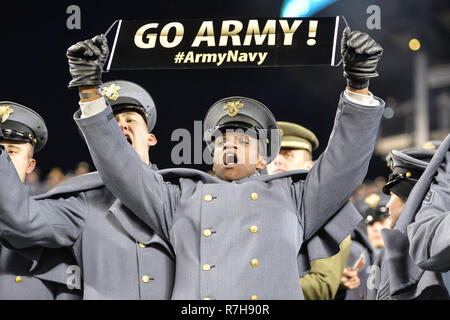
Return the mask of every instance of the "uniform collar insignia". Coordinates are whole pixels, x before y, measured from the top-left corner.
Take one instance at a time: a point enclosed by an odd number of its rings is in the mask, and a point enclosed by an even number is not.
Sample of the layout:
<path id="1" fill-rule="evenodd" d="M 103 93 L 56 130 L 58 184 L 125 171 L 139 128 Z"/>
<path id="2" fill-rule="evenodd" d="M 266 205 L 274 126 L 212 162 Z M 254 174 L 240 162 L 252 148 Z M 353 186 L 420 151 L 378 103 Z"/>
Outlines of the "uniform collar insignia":
<path id="1" fill-rule="evenodd" d="M 102 89 L 101 95 L 112 101 L 116 101 L 119 97 L 119 91 L 121 88 L 121 87 L 114 84 L 110 84 L 112 85 L 107 86 Z"/>
<path id="2" fill-rule="evenodd" d="M 242 101 L 240 100 L 235 100 L 237 101 L 232 101 L 228 102 L 224 108 L 225 112 L 226 110 L 228 114 L 232 118 L 237 116 L 240 110 L 240 109 L 244 108 L 244 104 L 240 102 Z"/>
<path id="3" fill-rule="evenodd" d="M 7 121 L 10 115 L 14 113 L 14 111 L 11 107 L 10 105 L 0 105 L 0 113 L 1 123 L 3 123 Z"/>

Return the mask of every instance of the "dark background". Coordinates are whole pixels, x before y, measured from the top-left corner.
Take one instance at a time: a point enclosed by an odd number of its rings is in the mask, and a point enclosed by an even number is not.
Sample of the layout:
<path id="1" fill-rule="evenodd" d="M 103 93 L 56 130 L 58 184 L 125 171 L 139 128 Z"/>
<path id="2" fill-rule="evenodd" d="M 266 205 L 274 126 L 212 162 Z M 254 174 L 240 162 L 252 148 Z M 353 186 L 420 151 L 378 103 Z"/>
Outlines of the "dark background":
<path id="1" fill-rule="evenodd" d="M 32 3 L 21 1 L 3 2 L 0 17 L 1 42 L 0 57 L 0 100 L 14 101 L 35 109 L 46 120 L 49 131 L 49 140 L 45 149 L 37 155 L 38 164 L 44 175 L 53 167 L 57 166 L 70 171 L 82 160 L 90 161 L 90 156 L 84 143 L 78 134 L 72 115 L 77 109 L 78 93 L 66 88 L 70 78 L 65 53 L 70 45 L 103 32 L 117 19 L 233 18 L 246 17 L 280 17 L 283 0 L 197 1 L 168 0 L 162 1 L 127 1 L 119 2 L 103 1 L 65 1 Z M 169 70 L 113 72 L 104 75 L 104 81 L 123 79 L 137 82 L 148 90 L 154 99 L 158 110 L 158 121 L 154 131 L 160 142 L 151 152 L 151 160 L 162 168 L 171 167 L 171 150 L 178 142 L 170 142 L 172 131 L 178 128 L 185 128 L 193 131 L 194 120 L 202 120 L 208 108 L 216 101 L 227 96 L 240 95 L 255 98 L 268 106 L 279 120 L 296 122 L 314 130 L 322 144 L 315 157 L 325 149 L 332 127 L 339 95 L 345 87 L 341 67 L 291 67 L 283 68 L 210 69 L 194 70 Z M 380 77 L 371 83 L 371 92 L 384 99 L 391 97 L 397 100 L 409 99 L 412 95 L 412 60 L 415 53 L 408 49 L 408 42 L 413 36 L 421 39 L 423 49 L 428 52 L 430 64 L 437 65 L 450 62 L 450 50 L 449 1 L 394 0 L 386 1 L 342 0 L 315 14 L 318 16 L 344 15 L 351 28 L 367 32 L 385 48 L 385 54 L 379 66 Z M 66 26 L 67 15 L 66 10 L 71 3 L 81 7 L 82 30 L 69 30 Z M 369 16 L 366 12 L 367 7 L 374 4 L 381 8 L 381 30 L 368 30 L 365 23 Z M 389 174 L 381 156 L 374 156 L 368 178 Z M 205 165 L 197 169 L 208 170 Z"/>

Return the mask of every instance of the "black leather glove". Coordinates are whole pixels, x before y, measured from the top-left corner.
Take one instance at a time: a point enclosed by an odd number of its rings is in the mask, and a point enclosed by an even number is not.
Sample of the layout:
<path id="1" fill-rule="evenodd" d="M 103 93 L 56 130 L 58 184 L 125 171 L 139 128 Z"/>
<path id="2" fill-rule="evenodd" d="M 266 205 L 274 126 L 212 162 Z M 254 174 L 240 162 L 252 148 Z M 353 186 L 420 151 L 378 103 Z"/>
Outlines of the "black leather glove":
<path id="1" fill-rule="evenodd" d="M 69 88 L 74 88 L 82 86 L 98 86 L 102 85 L 102 77 L 103 67 L 109 55 L 109 50 L 107 40 L 104 35 L 99 35 L 91 39 L 80 42 L 70 47 L 67 51 L 67 56 L 71 75 L 73 80 L 69 83 Z"/>
<path id="2" fill-rule="evenodd" d="M 351 32 L 349 26 L 344 30 L 341 44 L 341 53 L 343 58 L 344 76 L 347 80 L 348 86 L 355 89 L 363 89 L 369 87 L 369 80 L 379 75 L 376 70 L 378 62 L 383 53 L 383 48 L 377 43 L 367 34 L 356 30 Z"/>

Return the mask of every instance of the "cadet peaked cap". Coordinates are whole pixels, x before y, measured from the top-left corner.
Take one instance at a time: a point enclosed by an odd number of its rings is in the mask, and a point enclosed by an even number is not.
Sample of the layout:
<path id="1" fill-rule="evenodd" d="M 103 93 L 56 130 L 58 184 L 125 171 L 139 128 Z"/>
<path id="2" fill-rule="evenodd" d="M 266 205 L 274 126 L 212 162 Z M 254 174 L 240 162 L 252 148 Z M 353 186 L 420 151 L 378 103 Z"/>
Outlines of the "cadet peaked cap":
<path id="1" fill-rule="evenodd" d="M 279 120 L 278 125 L 280 127 L 281 139 L 281 148 L 300 149 L 309 151 L 311 153 L 319 148 L 319 141 L 315 134 L 311 131 L 300 125 L 294 123 L 286 122 L 280 122 Z"/>
<path id="2" fill-rule="evenodd" d="M 38 152 L 43 149 L 47 142 L 48 138 L 48 131 L 45 123 L 41 116 L 31 109 L 17 103 L 6 101 L 0 101 L 0 139 L 15 141 L 28 142 L 34 146 L 34 152 Z"/>
<path id="3" fill-rule="evenodd" d="M 155 104 L 149 93 L 142 87 L 132 82 L 120 80 L 105 83 L 101 87 L 101 93 L 109 103 L 115 113 L 117 113 L 128 110 L 134 110 L 141 114 L 146 121 L 149 131 L 152 132 L 156 124 L 157 114 Z"/>
<path id="4" fill-rule="evenodd" d="M 405 200 L 408 198 L 409 194 L 414 186 L 420 178 L 434 154 L 440 142 L 433 142 L 432 144 L 435 148 L 430 148 L 426 149 L 422 148 L 414 149 L 407 149 L 400 151 L 393 149 L 386 159 L 388 165 L 392 172 L 387 183 L 383 188 L 383 193 L 388 194 L 393 193 Z"/>
<path id="5" fill-rule="evenodd" d="M 381 192 L 379 193 L 373 193 L 356 202 L 355 206 L 363 217 L 366 224 L 371 224 L 377 221 L 383 220 L 389 216 L 388 210 L 386 206 L 390 199 L 390 197 Z"/>
<path id="6" fill-rule="evenodd" d="M 204 124 L 205 139 L 210 150 L 214 152 L 214 138 L 218 131 L 224 132 L 230 129 L 234 129 L 250 130 L 256 133 L 258 138 L 264 145 L 268 163 L 272 162 L 280 152 L 281 134 L 275 118 L 269 109 L 265 105 L 258 101 L 250 98 L 237 96 L 223 99 L 213 104 L 207 113 Z"/>

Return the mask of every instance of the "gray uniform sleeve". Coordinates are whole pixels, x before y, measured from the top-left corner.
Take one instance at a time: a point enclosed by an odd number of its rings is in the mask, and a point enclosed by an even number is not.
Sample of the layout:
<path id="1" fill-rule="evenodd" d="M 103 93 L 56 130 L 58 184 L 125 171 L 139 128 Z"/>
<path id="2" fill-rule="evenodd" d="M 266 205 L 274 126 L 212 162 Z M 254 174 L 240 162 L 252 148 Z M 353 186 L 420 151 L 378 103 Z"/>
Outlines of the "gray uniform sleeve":
<path id="1" fill-rule="evenodd" d="M 66 286 L 59 284 L 56 285 L 55 300 L 82 300 L 82 294 L 81 290 L 71 290 Z"/>
<path id="2" fill-rule="evenodd" d="M 0 174 L 1 178 L 0 189 L 0 238 L 6 241 L 18 249 L 40 246 L 51 248 L 64 247 L 72 245 L 78 237 L 84 224 L 84 216 L 87 211 L 86 201 L 83 194 L 65 199 L 61 199 L 35 200 L 30 197 L 29 188 L 21 182 L 13 164 L 10 159 L 5 150 L 0 149 Z"/>
<path id="3" fill-rule="evenodd" d="M 350 101 L 342 94 L 340 100 L 333 129 L 326 149 L 307 176 L 306 180 L 293 184 L 295 201 L 297 202 L 300 218 L 304 231 L 305 241 L 310 238 L 342 207 L 365 178 L 375 145 L 381 119 L 385 104 L 381 99 L 378 106 L 365 106 Z"/>
<path id="4" fill-rule="evenodd" d="M 450 168 L 450 151 L 447 151 L 444 160 L 439 167 L 437 172 L 431 184 L 430 189 L 415 217 L 415 221 L 408 226 L 408 235 L 410 242 L 410 254 L 420 268 L 432 271 L 446 271 L 450 269 Z"/>
<path id="5" fill-rule="evenodd" d="M 156 172 L 143 162 L 135 151 L 125 138 L 114 118 L 112 108 L 109 106 L 101 112 L 87 118 L 81 118 L 81 111 L 76 112 L 74 118 L 85 137 L 93 160 L 105 184 L 111 192 L 125 204 L 136 215 L 166 240 L 170 241 L 170 231 L 174 212 L 180 196 L 180 188 L 176 185 L 166 183 L 160 174 Z"/>

